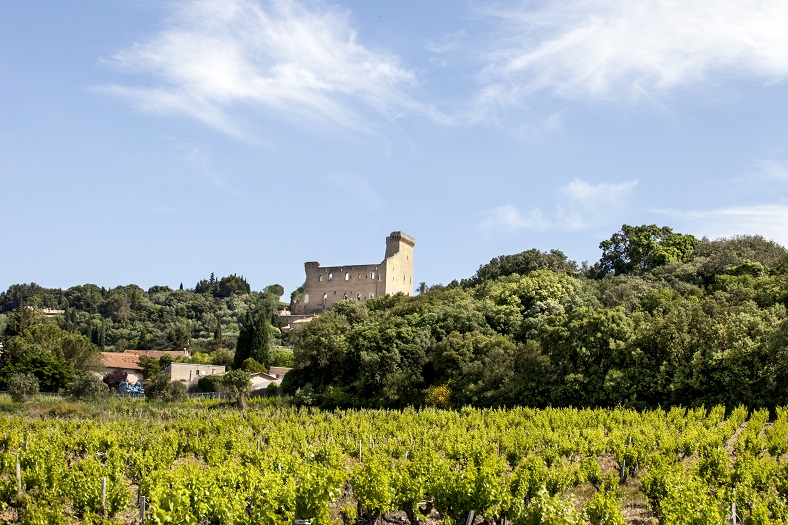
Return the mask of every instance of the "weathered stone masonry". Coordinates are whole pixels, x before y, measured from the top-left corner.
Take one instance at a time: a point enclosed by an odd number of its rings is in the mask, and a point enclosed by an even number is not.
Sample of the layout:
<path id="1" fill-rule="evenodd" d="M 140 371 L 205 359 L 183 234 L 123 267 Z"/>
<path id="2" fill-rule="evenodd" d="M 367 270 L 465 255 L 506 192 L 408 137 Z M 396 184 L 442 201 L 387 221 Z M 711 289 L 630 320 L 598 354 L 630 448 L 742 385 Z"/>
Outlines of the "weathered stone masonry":
<path id="1" fill-rule="evenodd" d="M 415 245 L 415 238 L 401 232 L 394 232 L 386 238 L 386 251 L 384 260 L 378 264 L 334 266 L 322 268 L 318 262 L 305 262 L 306 278 L 301 300 L 293 303 L 290 308 L 294 314 L 318 313 L 331 308 L 336 302 L 347 299 L 353 299 L 363 301 L 383 295 L 401 292 L 410 296 L 413 291 L 413 249 Z"/>

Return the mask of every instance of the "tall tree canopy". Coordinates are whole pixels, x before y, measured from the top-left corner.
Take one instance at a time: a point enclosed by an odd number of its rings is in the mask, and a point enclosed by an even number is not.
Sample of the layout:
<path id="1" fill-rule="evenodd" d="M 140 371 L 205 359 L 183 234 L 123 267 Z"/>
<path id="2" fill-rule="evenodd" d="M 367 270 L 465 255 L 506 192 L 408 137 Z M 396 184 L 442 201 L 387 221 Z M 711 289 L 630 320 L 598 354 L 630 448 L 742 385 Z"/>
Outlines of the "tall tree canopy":
<path id="1" fill-rule="evenodd" d="M 642 274 L 671 261 L 688 262 L 692 258 L 695 245 L 699 242 L 694 236 L 687 234 L 674 233 L 670 227 L 653 225 L 632 226 L 624 224 L 620 231 L 613 234 L 610 239 L 602 241 L 599 246 L 603 253 L 598 265 L 598 271 L 601 276 L 609 275 Z"/>

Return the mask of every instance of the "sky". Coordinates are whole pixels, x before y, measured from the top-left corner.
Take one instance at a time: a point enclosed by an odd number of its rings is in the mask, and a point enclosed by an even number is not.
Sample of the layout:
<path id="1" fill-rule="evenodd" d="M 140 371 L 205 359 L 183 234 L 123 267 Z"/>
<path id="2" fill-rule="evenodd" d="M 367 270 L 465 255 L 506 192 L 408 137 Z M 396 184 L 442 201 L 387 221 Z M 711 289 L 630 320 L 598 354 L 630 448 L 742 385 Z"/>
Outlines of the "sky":
<path id="1" fill-rule="evenodd" d="M 783 0 L 630 0 L 494 1 L 434 0 L 427 2 L 287 0 L 73 0 L 0 1 L 0 211 L 3 216 L 0 287 L 32 282 L 54 289 L 84 284 L 190 287 L 209 276 L 243 275 L 255 291 L 278 282 L 289 293 L 304 282 L 304 261 L 318 261 L 324 266 L 377 263 L 383 259 L 387 234 L 400 230 L 416 238 L 414 280 L 432 285 L 469 277 L 492 258 L 531 249 L 563 251 L 570 259 L 594 263 L 602 256 L 598 245 L 626 224 L 670 226 L 674 231 L 715 238 L 754 233 L 788 246 L 788 4 Z"/>

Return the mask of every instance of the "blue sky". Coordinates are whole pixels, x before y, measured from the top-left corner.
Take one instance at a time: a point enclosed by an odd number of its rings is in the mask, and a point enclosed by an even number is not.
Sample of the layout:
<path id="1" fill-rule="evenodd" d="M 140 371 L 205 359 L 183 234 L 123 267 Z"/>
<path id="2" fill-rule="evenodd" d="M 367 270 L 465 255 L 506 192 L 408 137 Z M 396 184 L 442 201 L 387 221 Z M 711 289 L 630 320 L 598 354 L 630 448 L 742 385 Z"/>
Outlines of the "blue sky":
<path id="1" fill-rule="evenodd" d="M 784 0 L 691 2 L 676 0 L 597 0 L 461 2 L 201 0 L 36 1 L 0 3 L 0 203 L 4 219 L 0 288 L 24 281 L 65 288 L 80 284 L 190 287 L 209 275 L 243 274 L 255 290 L 280 282 L 288 294 L 303 282 L 305 260 L 330 265 L 375 263 L 383 258 L 385 236 L 398 229 L 416 237 L 415 280 L 435 284 L 469 276 L 493 257 L 531 249 L 561 249 L 575 261 L 598 261 L 599 243 L 626 224 L 665 224 L 680 232 L 713 238 L 755 233 L 788 245 L 788 4 Z"/>

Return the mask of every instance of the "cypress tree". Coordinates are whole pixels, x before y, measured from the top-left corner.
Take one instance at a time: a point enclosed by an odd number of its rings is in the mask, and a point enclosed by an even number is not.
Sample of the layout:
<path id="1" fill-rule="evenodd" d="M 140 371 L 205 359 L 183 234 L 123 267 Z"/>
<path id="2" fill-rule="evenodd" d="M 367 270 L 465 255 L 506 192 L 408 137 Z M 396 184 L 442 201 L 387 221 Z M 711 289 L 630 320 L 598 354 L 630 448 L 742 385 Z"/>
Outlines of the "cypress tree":
<path id="1" fill-rule="evenodd" d="M 106 339 L 106 323 L 105 319 L 102 319 L 101 329 L 100 330 L 98 346 L 99 346 L 101 351 L 104 351 L 105 347 Z"/>
<path id="2" fill-rule="evenodd" d="M 252 348 L 251 357 L 261 364 L 268 370 L 270 363 L 270 324 L 267 319 L 264 312 L 260 312 L 255 327 L 255 332 L 254 343 Z"/>
<path id="3" fill-rule="evenodd" d="M 270 362 L 270 326 L 262 311 L 258 316 L 258 320 L 254 322 L 251 312 L 247 312 L 244 322 L 239 333 L 234 360 L 233 367 L 237 369 L 241 368 L 246 359 L 251 358 L 264 366 L 268 370 Z"/>
<path id="4" fill-rule="evenodd" d="M 240 369 L 242 366 L 244 361 L 251 356 L 251 352 L 254 335 L 254 324 L 251 312 L 247 311 L 244 321 L 239 332 L 234 359 L 233 366 L 234 369 Z"/>

